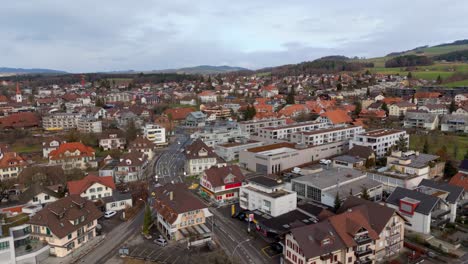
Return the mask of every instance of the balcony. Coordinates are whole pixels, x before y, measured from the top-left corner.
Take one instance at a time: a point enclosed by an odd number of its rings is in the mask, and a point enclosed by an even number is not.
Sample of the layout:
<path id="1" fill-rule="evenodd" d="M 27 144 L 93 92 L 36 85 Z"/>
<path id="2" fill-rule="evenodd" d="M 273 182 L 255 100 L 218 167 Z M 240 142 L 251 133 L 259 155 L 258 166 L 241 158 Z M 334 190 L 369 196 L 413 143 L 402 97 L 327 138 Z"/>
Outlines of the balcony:
<path id="1" fill-rule="evenodd" d="M 371 254 L 373 254 L 373 250 L 369 248 L 368 249 L 355 251 L 355 254 L 357 258 L 359 258 L 367 256 Z"/>
<path id="2" fill-rule="evenodd" d="M 439 219 L 446 215 L 450 213 L 450 210 L 448 209 L 436 209 L 438 210 L 434 210 L 431 215 L 433 219 L 434 218 L 439 218 Z"/>
<path id="3" fill-rule="evenodd" d="M 358 237 L 354 239 L 355 241 L 358 245 L 362 245 L 367 244 L 372 242 L 372 239 L 370 237 L 366 236 L 361 236 L 363 237 Z"/>
<path id="4" fill-rule="evenodd" d="M 358 260 L 354 263 L 359 264 L 371 264 L 372 262 L 372 260 L 368 258 L 363 260 Z"/>

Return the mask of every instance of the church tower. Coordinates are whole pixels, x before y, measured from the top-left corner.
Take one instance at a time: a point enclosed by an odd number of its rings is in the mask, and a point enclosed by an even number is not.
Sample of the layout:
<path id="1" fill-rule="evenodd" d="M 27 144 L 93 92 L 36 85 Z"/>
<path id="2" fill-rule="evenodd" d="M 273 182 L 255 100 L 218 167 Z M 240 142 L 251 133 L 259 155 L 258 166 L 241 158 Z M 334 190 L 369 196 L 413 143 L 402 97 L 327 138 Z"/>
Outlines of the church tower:
<path id="1" fill-rule="evenodd" d="M 16 101 L 17 103 L 21 103 L 22 101 L 22 96 L 21 92 L 18 81 L 17 83 L 16 88 Z"/>

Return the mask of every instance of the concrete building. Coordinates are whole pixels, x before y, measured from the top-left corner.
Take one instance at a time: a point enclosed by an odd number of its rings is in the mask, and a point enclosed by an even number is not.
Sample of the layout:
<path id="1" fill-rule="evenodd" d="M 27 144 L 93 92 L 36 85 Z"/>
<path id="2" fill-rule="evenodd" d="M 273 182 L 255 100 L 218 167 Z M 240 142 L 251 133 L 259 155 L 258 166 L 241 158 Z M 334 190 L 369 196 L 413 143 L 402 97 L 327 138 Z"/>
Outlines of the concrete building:
<path id="1" fill-rule="evenodd" d="M 166 132 L 165 128 L 160 126 L 156 124 L 145 124 L 143 128 L 143 135 L 150 141 L 157 145 L 165 145 L 167 144 L 166 137 Z"/>
<path id="2" fill-rule="evenodd" d="M 407 128 L 419 129 L 434 130 L 438 129 L 439 121 L 439 116 L 436 114 L 420 112 L 407 112 L 405 117 L 404 120 L 404 127 Z"/>
<path id="3" fill-rule="evenodd" d="M 42 122 L 43 129 L 48 131 L 65 130 L 73 129 L 77 128 L 77 122 L 82 116 L 81 114 L 75 113 L 55 113 L 43 117 Z"/>
<path id="4" fill-rule="evenodd" d="M 239 200 L 239 189 L 242 185 L 245 177 L 237 165 L 230 165 L 228 166 L 216 167 L 212 167 L 204 171 L 203 175 L 200 179 L 201 191 L 202 195 L 206 197 L 219 204 L 222 204 Z"/>
<path id="5" fill-rule="evenodd" d="M 200 131 L 194 132 L 190 137 L 194 139 L 201 139 L 207 146 L 212 147 L 217 146 L 215 145 L 231 142 L 246 140 L 250 137 L 250 134 L 246 133 L 241 130 L 239 125 L 235 122 L 229 121 L 223 122 L 217 122 L 207 125 Z"/>
<path id="6" fill-rule="evenodd" d="M 329 127 L 329 123 L 315 122 L 303 122 L 290 125 L 285 125 L 273 127 L 269 127 L 259 128 L 258 133 L 258 137 L 262 140 L 273 142 L 276 140 L 282 140 L 289 141 L 292 135 L 292 134 L 296 133 L 312 131 Z"/>
<path id="7" fill-rule="evenodd" d="M 252 140 L 240 140 L 240 141 L 229 143 L 222 144 L 218 144 L 214 146 L 214 152 L 219 156 L 226 161 L 231 161 L 240 159 L 239 158 L 239 153 L 244 150 L 251 148 L 258 147 L 264 145 L 264 142 Z"/>
<path id="8" fill-rule="evenodd" d="M 449 114 L 451 115 L 444 115 L 441 120 L 441 131 L 448 132 L 461 132 L 468 133 L 468 115 Z"/>
<path id="9" fill-rule="evenodd" d="M 93 117 L 81 117 L 77 119 L 77 130 L 83 133 L 101 133 L 102 131 L 102 121 L 97 119 Z"/>
<path id="10" fill-rule="evenodd" d="M 408 147 L 409 145 L 409 136 L 406 132 L 402 130 L 388 129 L 379 129 L 371 131 L 358 135 L 353 139 L 350 140 L 350 144 L 349 148 L 351 148 L 355 145 L 371 147 L 375 153 L 377 157 L 381 157 L 385 156 L 386 152 L 393 146 L 398 142 L 401 136 L 406 140 Z"/>
<path id="11" fill-rule="evenodd" d="M 254 120 L 238 122 L 240 127 L 243 132 L 249 133 L 252 135 L 257 135 L 259 130 L 262 128 L 269 127 L 275 127 L 282 126 L 286 125 L 286 120 L 285 118 L 282 118 L 278 119 L 270 119 Z"/>
<path id="12" fill-rule="evenodd" d="M 263 176 L 258 176 L 247 179 L 247 184 L 240 188 L 240 202 L 239 204 L 241 208 L 251 210 L 258 210 L 271 216 L 276 217 L 296 209 L 297 201 L 296 193 L 285 189 L 284 184 L 280 181 Z"/>
<path id="13" fill-rule="evenodd" d="M 291 134 L 290 141 L 294 143 L 309 145 L 320 145 L 334 142 L 343 141 L 349 140 L 355 137 L 356 135 L 364 133 L 366 131 L 360 126 L 339 126 L 339 127 L 319 129 L 313 131 L 303 132 L 299 132 Z"/>

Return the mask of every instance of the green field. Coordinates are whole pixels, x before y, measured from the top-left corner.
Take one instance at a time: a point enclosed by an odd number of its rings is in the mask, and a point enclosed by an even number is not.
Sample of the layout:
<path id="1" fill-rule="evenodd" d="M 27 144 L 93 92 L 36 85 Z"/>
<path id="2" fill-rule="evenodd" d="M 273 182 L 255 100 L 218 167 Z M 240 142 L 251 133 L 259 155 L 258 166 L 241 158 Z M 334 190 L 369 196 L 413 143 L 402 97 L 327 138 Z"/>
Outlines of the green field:
<path id="1" fill-rule="evenodd" d="M 468 86 L 468 80 L 461 80 L 463 81 L 459 81 L 442 84 L 445 86 L 450 87 L 467 86 Z"/>
<path id="2" fill-rule="evenodd" d="M 16 143 L 12 146 L 12 150 L 19 153 L 26 153 L 37 152 L 42 151 L 42 146 L 41 144 L 35 145 L 28 145 Z"/>
<path id="3" fill-rule="evenodd" d="M 429 145 L 429 152 L 434 155 L 444 144 L 447 148 L 447 152 L 450 157 L 458 160 L 462 160 L 465 154 L 468 149 L 468 136 L 464 136 L 448 135 L 432 133 L 428 135 L 420 135 L 410 134 L 410 149 L 415 150 L 422 151 L 426 138 L 427 138 Z M 454 155 L 455 149 L 457 145 L 458 149 L 456 158 Z"/>
<path id="4" fill-rule="evenodd" d="M 419 53 L 419 55 L 435 56 L 438 55 L 455 51 L 463 50 L 468 49 L 468 45 L 464 44 L 466 45 L 453 45 L 438 47 L 430 47 L 422 49 L 421 50 L 425 53 Z M 406 54 L 418 54 L 414 51 L 413 51 L 405 53 Z"/>

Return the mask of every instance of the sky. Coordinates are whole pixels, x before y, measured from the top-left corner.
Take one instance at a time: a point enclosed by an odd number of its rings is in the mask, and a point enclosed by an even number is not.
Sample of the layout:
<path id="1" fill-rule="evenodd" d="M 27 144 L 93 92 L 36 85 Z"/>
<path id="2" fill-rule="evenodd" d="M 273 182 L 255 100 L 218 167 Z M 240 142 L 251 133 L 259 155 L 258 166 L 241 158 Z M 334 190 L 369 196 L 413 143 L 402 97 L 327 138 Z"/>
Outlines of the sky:
<path id="1" fill-rule="evenodd" d="M 254 69 L 312 60 L 326 55 L 340 55 L 366 57 L 375 57 L 424 45 L 434 45 L 467 38 L 468 18 L 468 1 L 409 0 L 355 0 L 351 1 L 339 0 L 316 1 L 312 0 L 234 0 L 195 0 L 141 0 L 137 1 L 121 0 L 62 0 L 18 1 L 2 1 L 0 8 L 0 67 L 47 68 L 79 73 L 101 71 L 130 70 L 143 71 L 204 65 L 229 65 Z"/>

